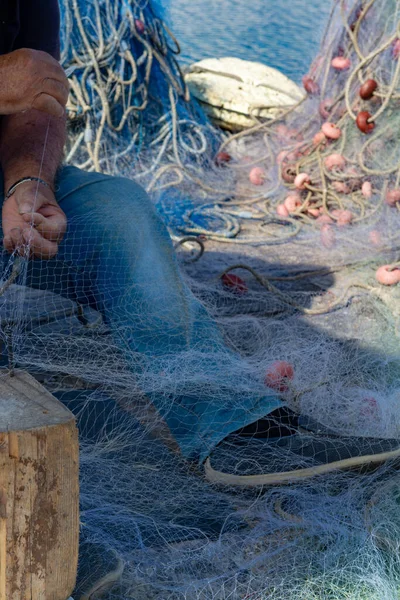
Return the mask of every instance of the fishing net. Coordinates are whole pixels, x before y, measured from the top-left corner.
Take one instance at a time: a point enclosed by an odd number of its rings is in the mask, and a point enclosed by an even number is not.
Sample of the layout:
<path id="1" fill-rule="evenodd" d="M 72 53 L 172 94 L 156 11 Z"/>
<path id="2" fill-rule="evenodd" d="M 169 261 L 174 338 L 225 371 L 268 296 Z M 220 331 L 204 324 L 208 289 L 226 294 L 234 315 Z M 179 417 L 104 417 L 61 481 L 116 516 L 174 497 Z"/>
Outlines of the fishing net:
<path id="1" fill-rule="evenodd" d="M 171 171 L 176 180 L 182 154 L 195 160 L 205 152 L 215 134 L 207 125 L 204 117 L 195 104 L 188 104 L 189 94 L 177 57 L 180 52 L 179 43 L 160 16 L 161 8 L 157 3 L 140 2 L 96 2 L 84 4 L 77 0 L 73 2 L 64 1 L 62 13 L 63 48 L 61 61 L 70 75 L 71 93 L 67 109 L 70 127 L 70 133 L 65 162 L 87 169 L 131 176 L 133 165 L 137 174 L 155 184 L 162 173 Z M 180 139 L 178 144 L 176 137 L 178 128 Z"/>
<path id="2" fill-rule="evenodd" d="M 139 599 L 392 600 L 399 598 L 399 477 L 396 469 L 400 426 L 399 303 L 399 278 L 400 161 L 397 129 L 400 86 L 399 3 L 395 0 L 335 1 L 321 51 L 304 80 L 305 99 L 272 120 L 255 120 L 254 128 L 229 136 L 212 128 L 189 97 L 174 54 L 179 48 L 152 3 L 65 0 L 63 7 L 64 43 L 63 62 L 71 77 L 67 163 L 86 168 L 88 176 L 69 167 L 60 174 L 61 205 L 66 212 L 75 201 L 66 240 L 55 260 L 45 262 L 5 257 L 2 293 L 2 336 L 10 362 L 33 372 L 77 417 L 81 439 L 81 550 L 76 598 Z M 276 410 L 282 403 L 304 419 L 300 453 L 284 441 L 274 444 L 250 435 L 218 445 L 228 435 Z M 350 445 L 364 447 L 364 469 L 323 473 L 314 468 L 324 430 L 339 462 Z M 148 189 L 160 215 L 155 213 L 133 179 Z M 387 459 L 373 464 L 377 446 Z M 162 221 L 176 244 L 173 251 Z M 277 377 L 277 360 L 286 370 Z M 262 480 L 267 470 L 274 485 Z"/>

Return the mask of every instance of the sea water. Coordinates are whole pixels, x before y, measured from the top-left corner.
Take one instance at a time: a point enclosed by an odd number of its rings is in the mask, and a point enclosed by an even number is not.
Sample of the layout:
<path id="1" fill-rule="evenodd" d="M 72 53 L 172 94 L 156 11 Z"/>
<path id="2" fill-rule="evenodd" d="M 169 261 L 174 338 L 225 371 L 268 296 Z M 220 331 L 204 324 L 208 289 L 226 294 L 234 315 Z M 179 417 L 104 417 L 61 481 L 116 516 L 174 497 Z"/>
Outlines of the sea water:
<path id="1" fill-rule="evenodd" d="M 246 60 L 262 62 L 279 69 L 295 81 L 300 82 L 302 75 L 306 73 L 312 60 L 316 53 L 332 6 L 331 0 L 163 0 L 162 4 L 166 9 L 168 21 L 182 46 L 182 62 L 186 64 L 210 57 L 235 56 Z"/>

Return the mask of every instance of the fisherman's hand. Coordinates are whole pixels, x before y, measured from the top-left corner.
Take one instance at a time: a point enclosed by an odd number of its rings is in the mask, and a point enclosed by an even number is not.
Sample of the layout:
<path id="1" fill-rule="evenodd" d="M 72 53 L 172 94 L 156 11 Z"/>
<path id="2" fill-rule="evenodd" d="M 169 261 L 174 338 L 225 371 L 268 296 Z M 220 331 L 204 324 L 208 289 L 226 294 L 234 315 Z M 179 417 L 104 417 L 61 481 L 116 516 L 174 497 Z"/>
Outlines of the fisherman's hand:
<path id="1" fill-rule="evenodd" d="M 55 117 L 60 117 L 64 114 L 69 92 L 69 83 L 64 71 L 58 62 L 51 56 L 45 52 L 28 49 L 20 49 L 0 57 L 0 115 L 6 115 L 18 113 L 30 109 L 36 109 Z"/>
<path id="2" fill-rule="evenodd" d="M 66 216 L 58 204 L 51 189 L 33 182 L 26 182 L 16 189 L 13 195 L 4 202 L 2 211 L 3 245 L 10 253 L 16 250 L 21 256 L 26 256 L 28 249 L 30 258 L 51 259 L 58 253 L 58 246 L 64 236 L 67 226 Z"/>

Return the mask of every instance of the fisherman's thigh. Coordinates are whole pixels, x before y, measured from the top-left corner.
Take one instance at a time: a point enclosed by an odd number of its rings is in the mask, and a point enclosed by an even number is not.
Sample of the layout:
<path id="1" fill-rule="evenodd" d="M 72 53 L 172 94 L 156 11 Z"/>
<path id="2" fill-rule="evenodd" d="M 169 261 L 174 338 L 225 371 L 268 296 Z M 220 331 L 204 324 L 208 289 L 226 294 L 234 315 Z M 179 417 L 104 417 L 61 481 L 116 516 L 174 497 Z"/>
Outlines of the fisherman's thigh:
<path id="1" fill-rule="evenodd" d="M 68 218 L 68 231 L 66 239 L 69 244 L 68 235 L 74 235 L 74 244 L 83 246 L 86 252 L 94 251 L 103 253 L 105 245 L 130 252 L 151 246 L 153 242 L 171 247 L 170 239 L 163 224 L 144 189 L 135 182 L 126 178 L 109 176 L 98 173 L 89 173 L 73 167 L 65 167 L 60 173 L 57 182 L 56 197 Z"/>
<path id="2" fill-rule="evenodd" d="M 128 297 L 149 314 L 166 311 L 165 302 L 167 296 L 167 305 L 180 313 L 188 292 L 181 280 L 171 240 L 164 224 L 157 213 L 144 189 L 133 181 L 126 178 L 108 176 L 96 173 L 86 173 L 75 168 L 67 167 L 61 171 L 57 184 L 57 199 L 68 217 L 68 228 L 65 238 L 60 247 L 59 258 L 76 270 L 78 287 L 83 295 L 88 295 L 90 289 L 102 304 L 115 307 L 118 302 L 127 302 Z"/>

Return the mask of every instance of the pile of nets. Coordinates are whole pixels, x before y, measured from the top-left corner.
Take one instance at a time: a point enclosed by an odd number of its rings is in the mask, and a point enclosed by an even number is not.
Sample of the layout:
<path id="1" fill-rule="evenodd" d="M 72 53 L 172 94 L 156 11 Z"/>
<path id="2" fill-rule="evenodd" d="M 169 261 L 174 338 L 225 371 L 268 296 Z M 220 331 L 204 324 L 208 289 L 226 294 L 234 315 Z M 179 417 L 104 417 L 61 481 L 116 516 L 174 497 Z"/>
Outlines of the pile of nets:
<path id="1" fill-rule="evenodd" d="M 69 142 L 66 154 L 66 162 L 89 170 L 132 175 L 132 169 L 155 186 L 162 173 L 168 171 L 168 161 L 180 165 L 182 152 L 193 160 L 204 154 L 212 135 L 198 106 L 189 103 L 189 94 L 177 57 L 180 52 L 179 44 L 166 24 L 160 17 L 161 9 L 157 3 L 121 1 L 92 2 L 88 3 L 65 0 L 62 4 L 62 28 L 63 48 L 61 61 L 70 77 L 71 93 L 67 109 L 70 128 Z"/>
<path id="2" fill-rule="evenodd" d="M 258 222 L 259 233 L 251 239 L 253 243 L 272 244 L 289 241 L 318 243 L 337 259 L 340 254 L 348 253 L 351 244 L 353 257 L 374 254 L 377 249 L 393 248 L 396 244 L 400 173 L 397 134 L 399 75 L 398 7 L 396 3 L 376 2 L 346 4 L 342 2 L 335 2 L 322 50 L 303 79 L 307 96 L 301 105 L 290 110 L 284 119 L 277 119 L 273 122 L 256 124 L 253 129 L 227 139 L 219 149 L 225 153 L 235 181 L 235 192 L 223 209 L 229 213 L 232 205 L 236 211 L 245 205 L 246 218 Z M 239 242 L 245 237 L 235 234 Z M 234 224 L 240 228 L 240 220 Z M 350 223 L 352 234 L 348 234 Z"/>
<path id="3" fill-rule="evenodd" d="M 152 2 L 63 0 L 64 66 L 70 68 L 72 92 L 68 108 L 70 133 L 67 163 L 135 179 L 147 188 L 176 240 L 183 279 L 168 282 L 180 293 L 183 280 L 207 308 L 223 335 L 207 347 L 176 348 L 157 356 L 144 356 L 124 348 L 125 326 L 113 334 L 88 297 L 72 303 L 51 321 L 44 319 L 42 304 L 37 318 L 27 316 L 28 289 L 23 284 L 44 288 L 50 277 L 48 263 L 38 263 L 34 275 L 23 260 L 2 297 L 12 314 L 13 359 L 32 372 L 76 414 L 81 436 L 81 551 L 76 599 L 241 600 L 397 600 L 400 594 L 400 478 L 391 461 L 370 472 L 337 471 L 282 487 L 249 487 L 207 482 L 202 463 L 185 460 L 161 416 L 173 410 L 175 396 L 230 398 L 232 405 L 242 409 L 248 397 L 266 394 L 265 371 L 277 360 L 289 362 L 294 372 L 289 386 L 279 391 L 288 406 L 342 435 L 400 439 L 399 286 L 384 286 L 376 280 L 376 269 L 387 264 L 386 275 L 399 273 L 400 146 L 397 135 L 400 88 L 399 2 L 395 0 L 335 1 L 320 53 L 304 80 L 306 99 L 276 120 L 256 123 L 252 129 L 229 137 L 213 129 L 188 97 L 175 55 L 177 45 Z M 76 249 L 84 249 L 98 218 L 94 212 L 92 221 L 72 222 Z M 271 457 L 271 469 L 291 470 L 295 456 L 277 450 Z M 71 256 L 59 268 L 59 277 L 66 282 L 69 268 L 80 274 Z M 249 451 L 248 464 L 239 465 L 240 473 L 257 470 L 257 454 Z M 373 95 L 364 100 L 359 93 L 366 80 L 375 80 Z M 136 323 L 146 322 L 146 306 L 137 305 Z M 109 246 L 109 266 L 120 268 Z M 10 281 L 14 256 L 2 278 Z M 122 317 L 133 307 L 123 304 L 118 309 Z M 170 293 L 159 287 L 160 305 Z M 48 294 L 47 301 L 54 313 L 56 298 Z M 310 465 L 306 455 L 296 467 Z M 87 266 L 93 260 L 88 247 Z"/>

